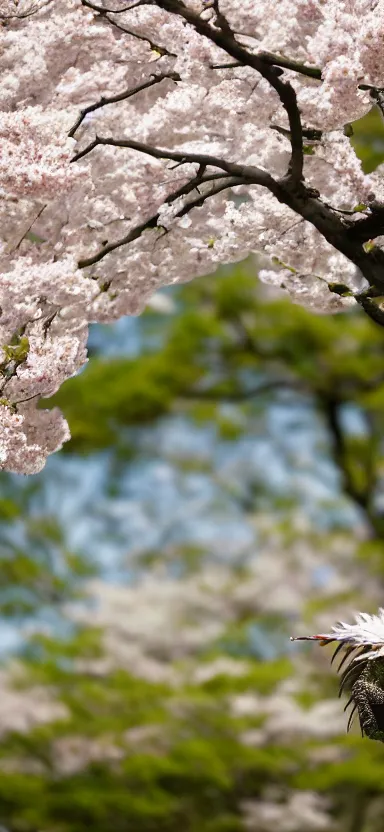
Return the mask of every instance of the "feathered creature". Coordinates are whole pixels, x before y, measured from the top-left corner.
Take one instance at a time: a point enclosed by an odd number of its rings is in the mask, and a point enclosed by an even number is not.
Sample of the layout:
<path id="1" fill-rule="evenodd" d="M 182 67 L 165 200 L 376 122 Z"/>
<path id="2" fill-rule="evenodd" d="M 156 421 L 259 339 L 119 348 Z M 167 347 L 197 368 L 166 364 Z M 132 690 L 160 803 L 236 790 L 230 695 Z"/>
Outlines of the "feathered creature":
<path id="1" fill-rule="evenodd" d="M 344 668 L 341 674 L 339 696 L 345 691 L 351 695 L 344 709 L 345 711 L 352 704 L 352 708 L 348 721 L 347 730 L 348 732 L 357 709 L 362 736 L 384 742 L 384 609 L 380 608 L 377 615 L 362 613 L 357 614 L 353 624 L 338 622 L 329 633 L 307 636 L 292 637 L 291 641 L 300 640 L 319 641 L 321 646 L 337 642 L 331 664 L 338 654 L 343 654 L 338 669 Z"/>

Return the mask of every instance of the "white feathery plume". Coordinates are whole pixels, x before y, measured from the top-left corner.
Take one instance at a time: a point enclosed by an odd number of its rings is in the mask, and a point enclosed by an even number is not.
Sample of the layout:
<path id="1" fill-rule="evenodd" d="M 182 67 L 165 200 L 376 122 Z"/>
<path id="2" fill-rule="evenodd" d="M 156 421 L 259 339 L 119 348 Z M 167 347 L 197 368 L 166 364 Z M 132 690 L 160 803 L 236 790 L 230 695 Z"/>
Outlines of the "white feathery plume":
<path id="1" fill-rule="evenodd" d="M 301 640 L 318 641 L 321 646 L 336 642 L 337 645 L 332 658 L 331 664 L 339 652 L 343 653 L 338 672 L 344 667 L 340 677 L 339 697 L 344 690 L 349 690 L 350 697 L 344 708 L 345 712 L 351 704 L 352 708 L 348 721 L 347 732 L 351 725 L 357 710 L 362 735 L 384 743 L 384 608 L 380 608 L 377 615 L 362 613 L 355 614 L 355 623 L 349 624 L 341 621 L 334 625 L 331 632 L 307 636 L 291 637 L 292 641 Z"/>
<path id="2" fill-rule="evenodd" d="M 319 641 L 322 646 L 336 641 L 340 643 L 337 649 L 337 653 L 344 646 L 350 645 L 356 648 L 361 647 L 371 647 L 370 652 L 364 651 L 364 660 L 369 659 L 376 659 L 380 657 L 384 657 L 384 609 L 380 608 L 377 615 L 372 615 L 365 613 L 359 613 L 355 615 L 355 623 L 351 624 L 340 622 L 333 626 L 331 632 L 309 636 L 290 637 L 292 641 L 301 640 L 314 640 Z M 360 654 L 352 660 L 359 660 Z"/>

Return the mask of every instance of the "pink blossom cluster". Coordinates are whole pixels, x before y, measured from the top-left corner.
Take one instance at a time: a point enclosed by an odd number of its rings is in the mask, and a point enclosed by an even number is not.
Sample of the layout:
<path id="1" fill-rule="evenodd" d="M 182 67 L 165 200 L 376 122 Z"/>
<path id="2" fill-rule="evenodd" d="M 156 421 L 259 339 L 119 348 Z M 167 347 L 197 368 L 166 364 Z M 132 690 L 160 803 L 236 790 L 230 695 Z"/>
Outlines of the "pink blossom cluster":
<path id="1" fill-rule="evenodd" d="M 20 407 L 17 413 L 5 402 L 0 402 L 0 464 L 5 468 L 16 473 L 30 474 L 35 473 L 43 468 L 48 455 L 62 446 L 70 437 L 68 426 L 58 408 L 51 410 L 38 410 L 34 407 Z"/>
<path id="2" fill-rule="evenodd" d="M 359 267 L 311 223 L 264 186 L 263 175 L 278 180 L 286 175 L 292 154 L 290 117 L 277 84 L 291 84 L 308 144 L 304 157 L 303 180 L 339 216 L 348 216 L 359 206 L 384 199 L 381 169 L 366 177 L 344 131 L 344 125 L 364 115 L 373 106 L 369 88 L 383 86 L 384 62 L 382 43 L 384 0 L 183 0 L 107 0 L 3 0 L 0 4 L 0 266 L 0 346 L 3 350 L 0 373 L 2 467 L 27 473 L 41 469 L 46 455 L 62 445 L 69 431 L 61 417 L 36 408 L 40 399 L 49 396 L 85 364 L 88 323 L 111 321 L 125 315 L 138 314 L 158 287 L 213 272 L 219 264 L 238 261 L 254 252 L 265 256 L 264 280 L 285 288 L 295 300 L 319 312 L 336 311 L 356 302 L 352 299 L 329 293 L 329 283 L 345 283 L 353 293 L 365 286 Z M 262 76 L 253 62 L 267 53 L 270 67 L 275 55 L 282 83 Z M 259 171 L 255 179 L 236 175 L 236 165 Z M 238 47 L 246 51 L 247 61 L 234 58 Z"/>
<path id="3" fill-rule="evenodd" d="M 29 106 L 17 111 L 2 113 L 0 124 L 0 193 L 3 198 L 27 197 L 31 195 L 35 199 L 51 199 L 71 189 L 81 173 L 69 164 L 73 150 L 74 142 L 66 136 L 70 124 L 67 112 L 60 110 L 45 111 L 41 106 Z"/>

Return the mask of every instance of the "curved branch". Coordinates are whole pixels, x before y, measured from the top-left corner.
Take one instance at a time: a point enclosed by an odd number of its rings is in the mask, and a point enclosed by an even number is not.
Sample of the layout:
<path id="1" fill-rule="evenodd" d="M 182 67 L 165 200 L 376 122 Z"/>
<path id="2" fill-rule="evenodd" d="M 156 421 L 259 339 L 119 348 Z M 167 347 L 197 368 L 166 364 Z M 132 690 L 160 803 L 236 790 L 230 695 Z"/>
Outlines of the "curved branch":
<path id="1" fill-rule="evenodd" d="M 204 178 L 197 176 L 163 201 L 171 205 L 178 197 L 189 193 L 196 189 L 199 185 L 212 180 L 217 181 L 206 194 L 200 194 L 194 199 L 184 205 L 175 215 L 175 217 L 182 217 L 195 207 L 199 207 L 210 197 L 218 194 L 223 190 L 243 184 L 243 180 L 240 178 L 219 176 L 215 176 Z M 93 256 L 86 259 L 83 259 L 78 262 L 78 268 L 85 268 L 93 265 L 102 260 L 105 256 L 118 248 L 130 243 L 139 238 L 143 232 L 148 229 L 157 227 L 161 212 L 157 212 L 148 219 L 131 230 L 126 236 L 107 245 Z"/>
<path id="2" fill-rule="evenodd" d="M 289 58 L 265 51 L 257 53 L 257 56 L 267 64 L 285 69 L 288 69 L 302 75 L 313 78 L 320 81 L 322 80 L 322 73 L 320 68 L 316 67 L 312 67 Z M 228 69 L 242 67 L 242 61 L 235 61 L 233 62 L 227 62 L 209 65 L 211 69 Z M 365 89 L 369 88 L 362 85 L 358 88 Z"/>
<path id="3" fill-rule="evenodd" d="M 275 190 L 276 183 L 270 174 L 255 166 L 244 165 L 228 161 L 209 154 L 174 151 L 156 147 L 132 140 L 118 139 L 111 137 L 102 137 L 96 136 L 94 140 L 72 158 L 71 162 L 78 161 L 86 156 L 98 146 L 103 145 L 118 147 L 134 150 L 148 155 L 154 158 L 170 160 L 183 164 L 190 163 L 222 169 L 231 176 L 240 177 L 248 183 L 259 184 Z"/>
<path id="4" fill-rule="evenodd" d="M 106 14 L 105 17 L 108 22 L 122 32 L 148 44 L 151 50 L 158 53 L 161 57 L 166 56 L 175 58 L 177 57 L 176 53 L 170 51 L 165 47 L 157 43 L 147 36 L 138 33 L 126 28 L 120 24 L 116 21 L 110 18 L 108 14 Z"/>
<path id="5" fill-rule="evenodd" d="M 37 214 L 34 214 L 33 218 L 28 222 L 28 226 L 23 231 L 21 236 L 16 243 L 11 245 L 12 246 L 8 249 L 8 253 L 14 253 L 20 246 L 23 241 L 24 240 L 36 221 L 37 221 L 47 206 L 47 204 L 43 204 L 38 210 Z"/>
<path id="6" fill-rule="evenodd" d="M 259 52 L 258 55 L 259 59 L 270 65 L 291 70 L 307 77 L 310 77 L 320 81 L 322 80 L 322 75 L 321 70 L 317 67 L 312 67 L 283 56 L 268 52 Z"/>
<path id="7" fill-rule="evenodd" d="M 81 0 L 81 4 L 85 7 L 90 8 L 95 11 L 96 11 L 102 15 L 105 15 L 109 13 L 117 14 L 121 14 L 148 3 L 141 0 L 137 0 L 128 6 L 118 10 L 111 9 L 100 6 L 90 0 Z"/>
<path id="8" fill-rule="evenodd" d="M 368 206 L 370 209 L 370 215 L 360 220 L 358 220 L 352 223 L 347 233 L 352 238 L 358 240 L 362 243 L 375 238 L 384 234 L 384 205 L 373 205 Z"/>
<path id="9" fill-rule="evenodd" d="M 234 36 L 234 33 L 231 28 L 226 17 L 221 10 L 219 6 L 219 0 L 210 0 L 210 7 L 214 10 L 215 16 L 215 22 L 218 27 L 225 33 L 229 34 L 230 36 Z"/>
<path id="10" fill-rule="evenodd" d="M 365 493 L 363 489 L 358 489 L 351 473 L 347 458 L 345 438 L 342 426 L 340 407 L 342 403 L 334 396 L 323 394 L 318 397 L 323 410 L 332 443 L 332 455 L 341 475 L 345 493 L 365 511 L 367 511 L 370 495 Z"/>
<path id="11" fill-rule="evenodd" d="M 166 79 L 177 81 L 181 80 L 179 74 L 175 72 L 164 72 L 156 75 L 152 75 L 150 79 L 135 87 L 126 90 L 113 96 L 107 97 L 103 96 L 95 103 L 84 108 L 80 113 L 75 123 L 67 135 L 70 137 L 74 137 L 74 135 L 86 116 L 90 113 L 95 111 L 107 105 L 116 103 L 129 98 L 144 90 L 149 88 L 157 84 Z"/>
<path id="12" fill-rule="evenodd" d="M 274 65 L 265 61 L 257 55 L 250 53 L 236 41 L 234 37 L 229 33 L 213 27 L 198 14 L 178 0 L 157 0 L 157 5 L 169 12 L 178 15 L 195 28 L 197 32 L 208 39 L 241 64 L 252 67 L 262 75 L 277 93 L 286 111 L 289 121 L 291 145 L 291 157 L 287 174 L 293 181 L 298 182 L 302 181 L 304 160 L 302 146 L 302 130 L 300 113 L 297 103 L 296 94 L 294 89 L 289 82 L 281 80 L 278 70 Z"/>
<path id="13" fill-rule="evenodd" d="M 45 2 L 41 5 L 33 8 L 28 11 L 11 14 L 0 13 L 0 20 L 15 20 L 13 19 L 22 20 L 28 18 L 36 14 L 43 8 L 44 8 L 52 2 L 52 0 L 45 0 Z"/>
<path id="14" fill-rule="evenodd" d="M 130 149 L 149 155 L 155 158 L 172 160 L 181 164 L 192 163 L 205 167 L 219 168 L 235 179 L 237 185 L 259 185 L 268 189 L 277 199 L 313 225 L 327 241 L 359 267 L 371 286 L 384 287 L 384 253 L 378 250 L 365 252 L 360 242 L 348 233 L 350 226 L 318 198 L 319 194 L 306 187 L 303 183 L 297 183 L 288 176 L 278 182 L 267 172 L 255 166 L 243 165 L 225 160 L 212 155 L 167 150 L 131 140 L 96 137 L 94 141 L 73 157 L 72 161 L 77 161 L 83 158 L 99 145 L 105 145 Z M 116 243 L 108 245 L 94 257 L 80 261 L 80 267 L 88 266 L 102 259 L 107 253 L 137 238 L 147 226 L 144 224 L 138 235 L 132 237 L 131 233 Z M 379 324 L 384 315 L 375 303 L 372 310 L 368 299 L 364 304 L 365 311 Z M 193 179 L 194 185 L 189 184 L 189 190 L 180 189 L 164 201 L 171 202 L 179 196 L 184 195 L 194 188 L 201 180 Z M 208 193 L 204 197 L 204 201 L 212 194 Z M 157 214 L 153 221 L 157 225 Z M 233 184 L 223 186 L 230 188 Z"/>
<path id="15" fill-rule="evenodd" d="M 180 0 L 156 0 L 156 5 L 171 14 L 177 15 L 194 28 L 203 38 L 207 38 L 234 60 L 235 64 L 252 67 L 267 81 L 279 96 L 289 119 L 289 131 L 274 127 L 288 137 L 291 145 L 291 156 L 287 174 L 277 181 L 267 172 L 257 167 L 243 165 L 211 155 L 163 149 L 132 140 L 98 137 L 77 153 L 71 161 L 79 161 L 99 145 L 106 145 L 130 149 L 156 158 L 174 161 L 179 164 L 190 163 L 223 171 L 227 176 L 211 175 L 209 182 L 218 177 L 219 181 L 208 190 L 191 201 L 186 201 L 177 216 L 181 216 L 222 190 L 238 185 L 259 185 L 268 189 L 278 201 L 284 204 L 304 220 L 310 222 L 325 239 L 359 268 L 371 287 L 384 291 L 384 253 L 378 249 L 366 251 L 362 243 L 376 229 L 380 230 L 383 214 L 380 206 L 370 206 L 371 215 L 362 220 L 351 223 L 322 201 L 318 192 L 305 185 L 303 178 L 303 135 L 311 141 L 318 140 L 320 132 L 309 129 L 303 130 L 295 91 L 291 84 L 280 77 L 284 68 L 310 75 L 321 81 L 321 71 L 314 67 L 308 68 L 286 58 L 267 52 L 258 55 L 250 52 L 238 42 L 229 25 L 213 26 Z M 113 250 L 138 238 L 144 230 L 157 225 L 159 218 L 158 212 L 116 242 L 107 244 L 94 256 L 80 261 L 80 267 L 93 265 Z M 369 297 L 356 297 L 357 301 L 375 322 L 384 327 L 384 311 Z M 202 173 L 164 200 L 170 204 L 178 197 L 191 193 L 202 181 Z M 138 88 L 92 104 L 90 111 L 135 93 Z M 104 17 L 123 31 L 133 34 L 109 18 L 103 8 Z M 140 0 L 135 5 L 151 5 L 155 0 Z M 85 6 L 96 8 L 96 4 L 88 0 L 81 0 Z M 73 129 L 75 132 L 83 117 L 82 113 Z M 215 0 L 216 18 L 219 11 L 218 4 Z M 157 83 L 158 76 L 150 82 Z"/>
<path id="16" fill-rule="evenodd" d="M 348 447 L 342 423 L 341 412 L 342 401 L 332 394 L 320 393 L 318 399 L 323 412 L 330 437 L 333 460 L 339 471 L 344 492 L 362 511 L 369 527 L 373 538 L 383 539 L 384 533 L 382 521 L 379 514 L 375 511 L 374 504 L 375 489 L 377 484 L 378 471 L 377 464 L 377 437 L 375 428 L 371 423 L 370 415 L 366 412 L 368 432 L 367 441 L 369 445 L 367 458 L 364 467 L 364 477 L 365 481 L 361 486 L 357 483 L 352 471 L 348 457 Z"/>

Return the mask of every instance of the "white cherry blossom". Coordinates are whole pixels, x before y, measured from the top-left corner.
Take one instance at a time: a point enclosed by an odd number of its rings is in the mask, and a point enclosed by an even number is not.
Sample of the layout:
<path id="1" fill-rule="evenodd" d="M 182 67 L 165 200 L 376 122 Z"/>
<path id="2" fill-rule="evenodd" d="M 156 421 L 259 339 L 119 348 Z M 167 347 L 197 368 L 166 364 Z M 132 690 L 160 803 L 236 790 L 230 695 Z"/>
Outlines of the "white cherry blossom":
<path id="1" fill-rule="evenodd" d="M 215 271 L 219 264 L 237 262 L 253 252 L 264 257 L 261 278 L 284 288 L 294 300 L 318 312 L 336 312 L 359 303 L 382 326 L 384 313 L 368 293 L 383 288 L 383 178 L 381 169 L 366 177 L 345 133 L 345 125 L 367 113 L 375 100 L 380 104 L 384 73 L 382 42 L 384 0 L 184 0 L 60 0 L 3 0 L 0 4 L 0 228 L 1 466 L 25 474 L 40 469 L 47 454 L 60 447 L 70 433 L 59 414 L 48 416 L 36 406 L 86 363 L 87 325 L 139 313 L 159 287 Z"/>

